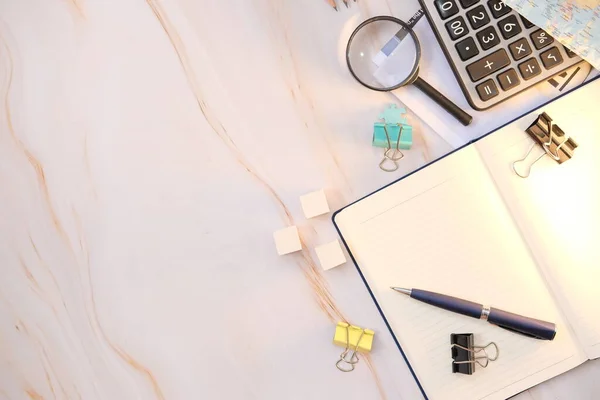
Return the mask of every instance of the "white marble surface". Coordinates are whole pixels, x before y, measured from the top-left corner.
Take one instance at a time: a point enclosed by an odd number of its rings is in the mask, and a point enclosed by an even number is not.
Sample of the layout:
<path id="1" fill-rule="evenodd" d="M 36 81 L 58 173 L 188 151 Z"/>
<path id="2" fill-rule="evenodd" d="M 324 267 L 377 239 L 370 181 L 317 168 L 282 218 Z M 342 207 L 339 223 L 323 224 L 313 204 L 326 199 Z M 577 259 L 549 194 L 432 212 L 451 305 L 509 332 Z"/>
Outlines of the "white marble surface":
<path id="1" fill-rule="evenodd" d="M 304 220 L 298 196 L 323 187 L 334 210 L 452 149 L 414 116 L 415 144 L 395 174 L 385 174 L 377 168 L 380 152 L 370 148 L 371 122 L 392 95 L 366 91 L 352 80 L 342 60 L 345 41 L 357 22 L 373 14 L 394 13 L 405 1 L 363 0 L 336 14 L 322 0 L 0 0 L 0 399 L 417 399 L 421 396 L 355 269 L 349 264 L 323 273 L 312 249 L 337 237 L 328 216 Z M 600 362 L 594 361 L 517 396 L 518 400 L 596 399 L 600 394 Z M 344 318 L 377 331 L 374 351 L 350 374 L 339 373 L 333 366 L 341 350 L 330 344 L 335 322 Z M 271 232 L 291 224 L 298 224 L 305 251 L 282 257 L 276 255 Z"/>

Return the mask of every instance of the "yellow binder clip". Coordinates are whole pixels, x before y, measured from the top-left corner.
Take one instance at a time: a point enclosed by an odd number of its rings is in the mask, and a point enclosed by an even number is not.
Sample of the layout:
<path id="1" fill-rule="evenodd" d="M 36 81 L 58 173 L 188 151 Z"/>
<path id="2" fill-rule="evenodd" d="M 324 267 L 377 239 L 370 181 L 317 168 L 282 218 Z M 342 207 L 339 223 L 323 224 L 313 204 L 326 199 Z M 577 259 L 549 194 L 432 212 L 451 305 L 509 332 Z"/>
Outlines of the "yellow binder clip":
<path id="1" fill-rule="evenodd" d="M 366 353 L 371 351 L 374 335 L 374 331 L 356 326 L 340 321 L 336 327 L 333 343 L 338 346 L 346 348 L 341 354 L 340 358 L 336 363 L 336 367 L 343 372 L 352 372 L 359 360 L 357 352 Z M 348 354 L 350 354 L 349 359 Z"/>

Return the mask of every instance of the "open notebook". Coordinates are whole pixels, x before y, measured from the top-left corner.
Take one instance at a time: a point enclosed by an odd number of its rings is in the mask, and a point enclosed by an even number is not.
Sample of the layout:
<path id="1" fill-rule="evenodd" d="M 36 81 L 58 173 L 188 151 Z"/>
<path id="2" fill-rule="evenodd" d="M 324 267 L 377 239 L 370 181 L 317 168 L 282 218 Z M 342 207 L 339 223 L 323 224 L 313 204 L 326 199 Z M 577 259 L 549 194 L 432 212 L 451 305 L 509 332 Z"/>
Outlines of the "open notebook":
<path id="1" fill-rule="evenodd" d="M 600 355 L 600 158 L 600 80 L 596 80 L 424 168 L 337 212 L 334 221 L 362 276 L 428 399 L 504 399 Z M 553 341 L 536 340 L 515 334 L 481 321 L 441 310 L 394 292 L 389 286 L 412 287 L 452 295 L 524 315 L 557 323 L 557 335 Z M 535 164 L 529 178 L 523 179 L 513 173 L 511 164 L 525 155 L 532 141 L 524 131 L 543 110 L 579 144 L 572 159 L 560 165 L 546 157 Z M 474 375 L 451 374 L 450 333 L 475 333 L 476 344 L 498 343 L 501 356 L 485 369 L 477 367 Z"/>

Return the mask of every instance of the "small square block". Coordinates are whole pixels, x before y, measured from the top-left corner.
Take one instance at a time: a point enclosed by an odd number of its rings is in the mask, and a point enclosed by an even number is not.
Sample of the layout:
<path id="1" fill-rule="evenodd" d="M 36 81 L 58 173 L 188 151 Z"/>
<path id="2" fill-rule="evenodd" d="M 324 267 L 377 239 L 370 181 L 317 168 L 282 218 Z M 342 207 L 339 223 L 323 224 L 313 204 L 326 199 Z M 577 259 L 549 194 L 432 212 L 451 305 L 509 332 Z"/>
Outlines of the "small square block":
<path id="1" fill-rule="evenodd" d="M 299 251 L 303 248 L 302 247 L 297 227 L 295 226 L 291 226 L 274 232 L 274 238 L 277 251 L 279 255 L 283 255 Z"/>
<path id="2" fill-rule="evenodd" d="M 306 218 L 312 218 L 324 214 L 328 213 L 330 211 L 324 190 L 321 189 L 317 191 L 309 193 L 300 197 L 301 204 L 304 214 Z"/>
<path id="3" fill-rule="evenodd" d="M 321 265 L 324 270 L 328 270 L 343 264 L 347 261 L 338 240 L 333 240 L 335 241 L 316 247 L 315 249 L 316 253 Z"/>

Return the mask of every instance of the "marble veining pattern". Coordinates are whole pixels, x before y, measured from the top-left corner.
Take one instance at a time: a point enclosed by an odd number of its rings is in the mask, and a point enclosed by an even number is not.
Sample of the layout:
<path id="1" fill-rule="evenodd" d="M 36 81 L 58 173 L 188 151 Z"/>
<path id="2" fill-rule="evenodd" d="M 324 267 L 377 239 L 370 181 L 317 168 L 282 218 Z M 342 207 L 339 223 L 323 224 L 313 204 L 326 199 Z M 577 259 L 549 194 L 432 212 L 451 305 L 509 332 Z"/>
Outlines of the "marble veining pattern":
<path id="1" fill-rule="evenodd" d="M 354 82 L 345 68 L 342 53 L 346 38 L 359 20 L 381 13 L 395 13 L 401 2 L 361 0 L 339 14 L 330 11 L 324 1 L 62 0 L 0 0 L 0 327 L 0 399 L 166 399 L 221 398 L 267 399 L 324 398 L 415 399 L 420 394 L 356 271 L 348 265 L 323 273 L 312 249 L 337 237 L 328 217 L 304 220 L 298 196 L 325 187 L 333 210 L 450 151 L 450 147 L 414 115 L 415 143 L 395 175 L 378 171 L 379 151 L 369 146 L 372 117 L 394 97 L 365 90 Z M 337 320 L 360 323 L 377 331 L 377 346 L 352 374 L 341 374 L 333 367 L 340 351 L 329 343 Z M 518 399 L 559 399 L 576 386 L 584 393 L 598 392 L 598 362 L 592 362 L 521 394 Z M 299 225 L 304 251 L 278 258 L 271 239 L 272 231 L 291 224 Z"/>

